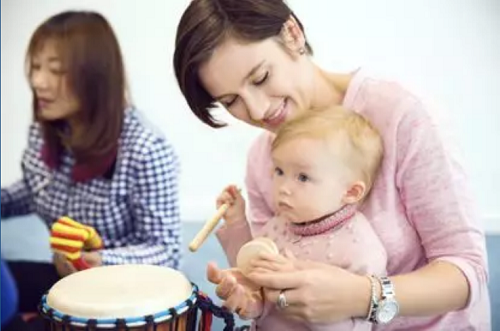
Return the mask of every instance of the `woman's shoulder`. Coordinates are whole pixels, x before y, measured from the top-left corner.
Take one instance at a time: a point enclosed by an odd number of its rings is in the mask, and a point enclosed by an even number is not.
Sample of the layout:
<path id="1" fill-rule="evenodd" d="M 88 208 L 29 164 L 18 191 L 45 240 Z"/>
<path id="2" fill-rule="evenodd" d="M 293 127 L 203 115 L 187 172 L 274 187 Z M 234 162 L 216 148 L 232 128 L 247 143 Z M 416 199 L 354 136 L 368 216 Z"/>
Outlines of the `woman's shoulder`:
<path id="1" fill-rule="evenodd" d="M 374 115 L 374 113 L 379 117 L 393 117 L 410 110 L 417 104 L 421 104 L 425 101 L 408 85 L 410 84 L 395 75 L 384 74 L 367 68 L 358 68 L 352 75 L 344 100 L 344 106 L 355 110 L 364 115 Z"/>
<path id="2" fill-rule="evenodd" d="M 382 135 L 391 134 L 397 131 L 402 122 L 417 121 L 425 120 L 430 123 L 440 118 L 444 113 L 438 113 L 438 109 L 433 105 L 419 92 L 406 81 L 394 75 L 385 75 L 369 69 L 362 68 L 354 72 L 344 99 L 344 106 L 355 111 L 364 116 L 377 127 Z"/>
<path id="3" fill-rule="evenodd" d="M 41 124 L 35 121 L 29 125 L 27 137 L 27 144 L 26 144 L 22 155 L 23 163 L 28 162 L 31 164 L 34 163 L 41 166 L 44 165 L 40 158 L 42 151 L 44 143 L 42 128 Z"/>
<path id="4" fill-rule="evenodd" d="M 274 134 L 267 131 L 263 131 L 255 137 L 250 146 L 248 153 L 248 158 L 257 157 L 261 157 L 266 155 L 269 156 L 271 148 L 272 142 L 275 136 Z"/>
<path id="5" fill-rule="evenodd" d="M 43 143 L 43 139 L 42 130 L 40 123 L 36 122 L 31 123 L 28 130 L 28 146 L 31 148 L 40 148 Z"/>
<path id="6" fill-rule="evenodd" d="M 249 149 L 247 153 L 247 159 L 248 167 L 254 168 L 260 165 L 265 165 L 271 161 L 271 146 L 275 135 L 267 131 L 263 131 L 263 132 L 256 136 L 251 144 Z"/>
<path id="7" fill-rule="evenodd" d="M 162 157 L 166 156 L 170 158 L 177 158 L 174 148 L 163 132 L 162 132 L 152 124 L 148 120 L 144 114 L 136 108 L 131 107 L 126 109 L 123 128 L 120 140 L 120 151 L 123 157 L 128 157 L 140 160 Z"/>

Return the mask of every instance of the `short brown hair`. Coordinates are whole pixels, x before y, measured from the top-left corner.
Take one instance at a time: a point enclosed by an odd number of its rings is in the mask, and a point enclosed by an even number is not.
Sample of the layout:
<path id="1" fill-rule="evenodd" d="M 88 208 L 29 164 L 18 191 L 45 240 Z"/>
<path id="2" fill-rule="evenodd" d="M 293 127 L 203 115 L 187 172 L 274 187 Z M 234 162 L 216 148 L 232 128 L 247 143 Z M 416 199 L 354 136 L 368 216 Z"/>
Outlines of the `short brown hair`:
<path id="1" fill-rule="evenodd" d="M 173 62 L 176 76 L 179 86 L 191 110 L 201 121 L 210 126 L 216 128 L 222 127 L 226 124 L 216 120 L 210 111 L 216 107 L 214 98 L 203 88 L 199 78 L 199 67 L 208 60 L 217 46 L 221 44 L 227 36 L 233 36 L 241 40 L 252 42 L 259 41 L 279 35 L 286 21 L 292 17 L 296 20 L 300 28 L 304 30 L 300 21 L 283 0 L 192 0 L 182 16 L 177 29 Z M 312 47 L 306 42 L 306 51 L 312 55 Z"/>
<path id="2" fill-rule="evenodd" d="M 365 183 L 367 188 L 367 195 L 372 186 L 381 163 L 383 155 L 383 143 L 378 131 L 369 121 L 359 114 L 340 106 L 336 106 L 318 110 L 313 110 L 305 112 L 304 114 L 285 123 L 279 130 L 272 144 L 273 151 L 283 144 L 289 141 L 300 138 L 310 138 L 330 142 L 336 138 L 340 143 L 340 154 L 347 159 L 347 165 L 356 176 L 360 176 Z"/>
<path id="3" fill-rule="evenodd" d="M 32 36 L 28 47 L 26 60 L 29 75 L 31 75 L 33 57 L 43 48 L 47 41 L 54 41 L 64 68 L 66 81 L 69 89 L 77 99 L 80 107 L 79 112 L 82 122 L 86 129 L 84 139 L 70 142 L 70 147 L 74 153 L 78 163 L 99 162 L 100 158 L 104 157 L 116 149 L 121 132 L 126 104 L 125 92 L 126 88 L 126 81 L 123 62 L 119 44 L 111 26 L 101 14 L 87 11 L 65 11 L 49 18 L 38 27 Z M 33 102 L 34 120 L 40 122 L 43 132 L 44 140 L 51 152 L 59 155 L 63 148 L 61 140 L 61 129 L 62 121 L 45 121 L 37 115 L 37 105 L 36 96 L 33 91 Z"/>

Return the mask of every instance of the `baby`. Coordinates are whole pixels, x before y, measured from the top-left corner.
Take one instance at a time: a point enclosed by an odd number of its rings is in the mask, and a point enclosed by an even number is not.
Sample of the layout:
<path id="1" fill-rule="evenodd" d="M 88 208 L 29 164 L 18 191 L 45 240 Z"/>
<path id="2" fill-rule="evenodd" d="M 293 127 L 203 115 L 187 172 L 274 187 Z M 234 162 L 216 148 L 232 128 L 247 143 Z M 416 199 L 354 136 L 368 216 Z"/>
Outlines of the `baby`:
<path id="1" fill-rule="evenodd" d="M 290 251 L 298 259 L 311 260 L 338 266 L 361 275 L 373 274 L 380 276 L 385 275 L 387 257 L 385 249 L 368 221 L 358 209 L 370 191 L 382 159 L 383 149 L 381 138 L 371 124 L 358 114 L 340 107 L 334 107 L 319 111 L 312 111 L 288 122 L 280 129 L 272 144 L 272 158 L 274 166 L 273 185 L 276 216 L 269 220 L 254 236 L 254 241 L 242 247 L 238 256 L 238 266 L 244 274 L 250 270 L 248 248 L 260 241 L 272 240 L 279 252 Z M 262 303 L 262 305 L 252 305 L 253 312 L 246 311 L 244 315 L 256 319 L 256 324 L 264 326 L 267 320 L 280 321 L 283 330 L 371 330 L 371 324 L 363 320 L 350 320 L 330 325 L 307 325 L 284 318 L 275 303 Z M 224 218 L 245 218 L 244 199 L 234 187 L 228 187 L 218 198 L 218 204 L 229 202 L 231 205 Z"/>

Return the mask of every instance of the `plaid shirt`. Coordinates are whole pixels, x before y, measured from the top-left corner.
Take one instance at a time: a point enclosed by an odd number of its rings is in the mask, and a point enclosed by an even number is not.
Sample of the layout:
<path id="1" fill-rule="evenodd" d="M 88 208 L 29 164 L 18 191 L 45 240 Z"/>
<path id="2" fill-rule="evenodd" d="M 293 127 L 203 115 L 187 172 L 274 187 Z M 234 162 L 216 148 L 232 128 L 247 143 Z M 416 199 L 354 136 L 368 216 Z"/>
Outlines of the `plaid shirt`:
<path id="1" fill-rule="evenodd" d="M 43 144 L 40 126 L 35 123 L 30 129 L 28 146 L 22 157 L 23 179 L 1 192 L 1 219 L 33 213 L 38 214 L 50 228 L 54 221 L 62 216 L 68 216 L 82 223 L 94 227 L 103 239 L 105 249 L 101 250 L 103 264 L 153 264 L 179 268 L 181 256 L 181 229 L 178 198 L 179 161 L 171 145 L 164 139 L 145 126 L 134 109 L 127 109 L 113 176 L 108 179 L 101 176 L 82 182 L 75 182 L 70 175 L 75 161 L 69 152 L 62 154 L 59 168 L 51 170 L 40 156 Z"/>

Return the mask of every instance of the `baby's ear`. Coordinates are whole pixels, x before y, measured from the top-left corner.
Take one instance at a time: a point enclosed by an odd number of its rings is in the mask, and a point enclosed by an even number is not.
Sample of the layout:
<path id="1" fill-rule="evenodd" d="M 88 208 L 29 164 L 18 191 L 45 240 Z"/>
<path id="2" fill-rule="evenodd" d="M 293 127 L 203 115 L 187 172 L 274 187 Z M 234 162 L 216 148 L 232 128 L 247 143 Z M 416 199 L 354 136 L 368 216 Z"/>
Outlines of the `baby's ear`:
<path id="1" fill-rule="evenodd" d="M 358 202 L 365 196 L 366 192 L 366 185 L 365 183 L 361 181 L 357 181 L 350 186 L 344 195 L 342 202 L 345 204 L 353 204 Z"/>

